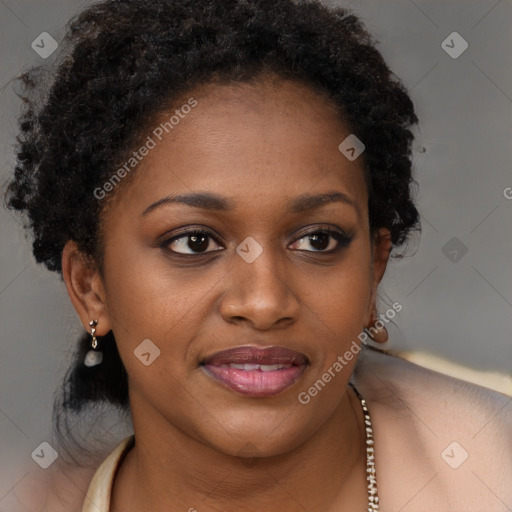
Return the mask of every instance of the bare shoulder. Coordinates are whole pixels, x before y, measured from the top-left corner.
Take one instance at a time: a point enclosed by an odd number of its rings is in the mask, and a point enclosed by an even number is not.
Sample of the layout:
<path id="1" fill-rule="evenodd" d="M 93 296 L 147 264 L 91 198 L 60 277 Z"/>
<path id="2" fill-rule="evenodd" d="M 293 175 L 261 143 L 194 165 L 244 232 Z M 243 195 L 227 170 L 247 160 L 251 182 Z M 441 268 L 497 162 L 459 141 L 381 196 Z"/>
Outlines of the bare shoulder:
<path id="1" fill-rule="evenodd" d="M 385 497 L 393 507 L 405 511 L 429 510 L 507 511 L 512 509 L 512 397 L 475 384 L 456 379 L 393 356 L 368 351 L 363 354 L 355 375 L 355 381 L 367 402 L 373 417 L 376 448 L 376 466 L 379 471 L 379 455 L 381 455 L 379 487 L 383 487 L 382 509 L 386 512 Z"/>

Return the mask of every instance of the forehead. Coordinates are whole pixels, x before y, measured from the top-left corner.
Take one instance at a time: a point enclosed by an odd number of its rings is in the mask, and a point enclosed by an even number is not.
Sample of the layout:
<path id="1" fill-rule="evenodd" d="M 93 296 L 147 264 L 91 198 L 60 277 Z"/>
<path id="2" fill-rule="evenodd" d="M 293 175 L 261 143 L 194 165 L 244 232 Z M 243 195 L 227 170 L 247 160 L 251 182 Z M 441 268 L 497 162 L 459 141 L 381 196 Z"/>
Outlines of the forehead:
<path id="1" fill-rule="evenodd" d="M 307 85 L 296 81 L 271 79 L 247 83 L 207 84 L 190 91 L 171 108 L 161 112 L 147 134 L 155 142 L 154 146 L 138 164 L 132 181 L 121 194 L 122 202 L 146 206 L 166 195 L 182 194 L 198 191 L 208 191 L 239 199 L 240 203 L 257 207 L 282 205 L 285 200 L 302 194 L 338 190 L 353 198 L 364 213 L 367 200 L 362 157 L 350 162 L 337 148 L 350 133 L 334 103 Z M 191 97 L 197 103 L 193 109 L 183 108 Z"/>

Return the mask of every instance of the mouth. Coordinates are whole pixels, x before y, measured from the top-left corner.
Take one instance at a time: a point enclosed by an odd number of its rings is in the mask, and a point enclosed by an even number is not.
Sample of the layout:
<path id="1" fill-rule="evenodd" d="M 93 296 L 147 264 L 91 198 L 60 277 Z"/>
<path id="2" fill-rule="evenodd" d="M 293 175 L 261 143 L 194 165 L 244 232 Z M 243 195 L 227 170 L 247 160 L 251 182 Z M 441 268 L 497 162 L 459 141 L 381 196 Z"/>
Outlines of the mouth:
<path id="1" fill-rule="evenodd" d="M 251 346 L 241 346 L 219 352 L 207 357 L 200 364 L 206 374 L 227 388 L 246 396 L 257 398 L 277 395 L 290 387 L 301 377 L 310 361 L 305 354 L 289 349 L 277 346 L 262 348 Z"/>

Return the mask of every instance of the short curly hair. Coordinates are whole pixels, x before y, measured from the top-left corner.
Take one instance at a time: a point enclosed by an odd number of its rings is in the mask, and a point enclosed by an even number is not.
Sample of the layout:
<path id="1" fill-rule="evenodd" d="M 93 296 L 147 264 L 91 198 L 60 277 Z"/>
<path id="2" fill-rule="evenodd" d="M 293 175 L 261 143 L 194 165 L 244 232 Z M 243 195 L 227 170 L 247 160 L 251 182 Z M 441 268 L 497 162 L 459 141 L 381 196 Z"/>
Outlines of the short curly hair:
<path id="1" fill-rule="evenodd" d="M 72 239 L 84 253 L 101 262 L 101 218 L 106 202 L 99 201 L 92 192 L 106 182 L 131 152 L 147 128 L 165 108 L 199 84 L 249 81 L 265 73 L 300 81 L 327 95 L 343 113 L 343 121 L 366 146 L 363 158 L 368 195 L 369 222 L 372 232 L 382 227 L 389 228 L 394 249 L 405 244 L 411 231 L 419 229 L 419 215 L 412 199 L 411 144 L 414 138 L 410 128 L 418 122 L 412 102 L 401 82 L 391 72 L 360 19 L 343 7 L 328 7 L 315 0 L 108 0 L 93 4 L 71 21 L 49 83 L 43 78 L 48 66 L 42 65 L 26 71 L 19 78 L 26 107 L 21 117 L 15 176 L 6 193 L 8 207 L 25 213 L 34 237 L 32 254 L 50 270 L 62 273 L 61 260 L 64 245 Z M 104 367 L 86 368 L 82 362 L 89 342 L 84 335 L 71 377 L 67 405 L 79 411 L 84 401 L 104 399 L 118 405 L 127 406 L 126 374 L 113 342 Z"/>

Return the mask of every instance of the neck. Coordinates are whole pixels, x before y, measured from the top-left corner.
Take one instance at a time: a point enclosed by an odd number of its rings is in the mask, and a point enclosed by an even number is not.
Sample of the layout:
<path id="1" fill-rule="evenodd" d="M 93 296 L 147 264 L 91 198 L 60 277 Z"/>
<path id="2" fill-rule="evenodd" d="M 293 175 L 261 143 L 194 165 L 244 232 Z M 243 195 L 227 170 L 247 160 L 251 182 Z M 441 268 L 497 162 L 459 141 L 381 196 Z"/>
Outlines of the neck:
<path id="1" fill-rule="evenodd" d="M 135 393 L 130 393 L 136 443 L 123 462 L 117 475 L 112 496 L 112 512 L 144 510 L 177 510 L 206 512 L 212 510 L 231 512 L 245 510 L 285 511 L 290 512 L 309 510 L 327 511 L 336 503 L 343 503 L 343 510 L 364 510 L 366 506 L 364 422 L 360 402 L 351 388 L 347 387 L 346 392 L 331 416 L 306 442 L 285 453 L 268 457 L 245 458 L 226 454 L 204 444 L 172 425 L 153 410 Z M 134 418 L 143 418 L 144 422 L 136 422 Z"/>

